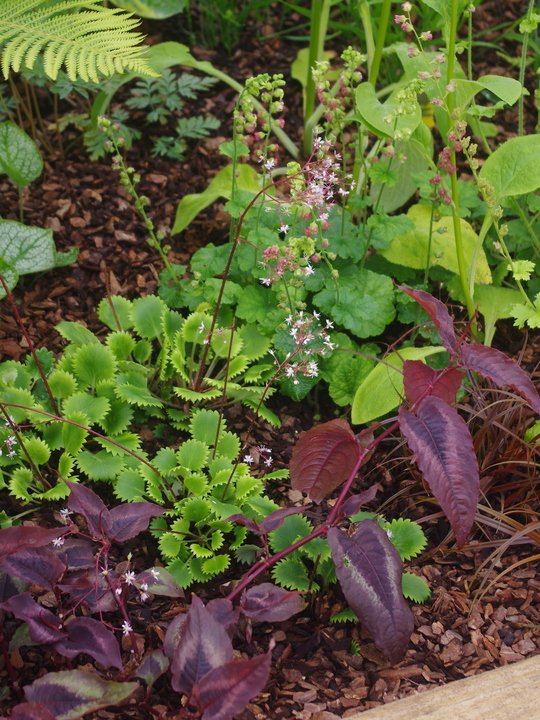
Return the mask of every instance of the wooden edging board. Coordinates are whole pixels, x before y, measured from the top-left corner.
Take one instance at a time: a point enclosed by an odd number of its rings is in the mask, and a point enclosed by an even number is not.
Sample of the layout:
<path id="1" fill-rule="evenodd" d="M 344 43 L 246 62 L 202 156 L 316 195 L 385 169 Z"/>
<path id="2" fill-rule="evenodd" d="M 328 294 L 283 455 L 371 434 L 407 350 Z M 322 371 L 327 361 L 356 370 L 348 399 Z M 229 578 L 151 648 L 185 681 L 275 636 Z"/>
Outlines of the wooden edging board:
<path id="1" fill-rule="evenodd" d="M 351 716 L 348 720 L 518 720 L 525 717 L 531 720 L 540 719 L 540 655 L 528 659 L 474 676 L 452 682 L 447 685 Z"/>

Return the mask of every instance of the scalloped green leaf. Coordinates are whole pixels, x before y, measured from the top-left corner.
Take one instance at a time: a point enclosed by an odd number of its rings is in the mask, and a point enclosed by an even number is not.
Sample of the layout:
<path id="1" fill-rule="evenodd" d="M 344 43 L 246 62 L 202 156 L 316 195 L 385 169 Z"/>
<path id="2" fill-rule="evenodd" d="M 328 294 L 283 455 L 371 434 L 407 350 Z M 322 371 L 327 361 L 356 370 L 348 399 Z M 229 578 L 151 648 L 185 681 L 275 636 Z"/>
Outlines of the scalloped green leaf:
<path id="1" fill-rule="evenodd" d="M 392 543 L 396 548 L 401 556 L 402 560 L 407 560 L 417 555 L 423 550 L 427 543 L 427 539 L 420 525 L 415 522 L 405 518 L 398 518 L 384 524 L 383 528 L 387 533 Z"/>
<path id="2" fill-rule="evenodd" d="M 131 316 L 134 328 L 139 335 L 147 340 L 162 337 L 163 333 L 163 317 L 166 310 L 166 305 L 158 296 L 148 295 L 148 296 L 136 299 L 133 303 Z"/>
<path id="3" fill-rule="evenodd" d="M 107 415 L 101 420 L 100 425 L 108 435 L 115 435 L 122 432 L 127 429 L 133 417 L 133 410 L 128 403 L 118 399 L 110 400 L 110 409 Z"/>
<path id="4" fill-rule="evenodd" d="M 117 331 L 109 334 L 106 341 L 107 346 L 111 351 L 116 359 L 117 360 L 127 360 L 134 350 L 136 343 L 133 337 L 128 333 L 124 331 Z"/>
<path id="5" fill-rule="evenodd" d="M 209 558 L 213 557 L 214 553 L 211 549 L 203 547 L 197 543 L 190 543 L 189 548 L 190 552 L 196 557 L 201 558 Z"/>
<path id="6" fill-rule="evenodd" d="M 204 474 L 194 474 L 192 475 L 188 475 L 184 477 L 184 483 L 185 487 L 191 495 L 199 496 L 206 492 L 208 488 L 208 480 Z"/>
<path id="7" fill-rule="evenodd" d="M 115 484 L 115 495 L 121 500 L 125 502 L 133 502 L 144 501 L 145 497 L 145 482 L 141 475 L 134 470 L 128 469 L 120 473 Z"/>
<path id="8" fill-rule="evenodd" d="M 420 577 L 411 573 L 405 572 L 402 577 L 402 591 L 404 596 L 417 603 L 423 603 L 431 596 L 431 590 L 426 581 Z"/>
<path id="9" fill-rule="evenodd" d="M 115 388 L 115 391 L 119 398 L 126 401 L 131 405 L 161 407 L 162 403 L 159 399 L 153 397 L 149 390 L 144 387 L 137 386 L 130 384 L 122 384 Z"/>
<path id="10" fill-rule="evenodd" d="M 302 591 L 314 590 L 318 589 L 318 585 L 310 581 L 307 569 L 303 562 L 296 558 L 287 557 L 276 564 L 272 570 L 272 576 L 277 583 L 282 586 L 290 589 Z"/>
<path id="11" fill-rule="evenodd" d="M 191 439 L 184 442 L 176 453 L 179 465 L 193 471 L 197 471 L 205 467 L 208 454 L 208 448 L 206 444 L 197 440 Z"/>
<path id="12" fill-rule="evenodd" d="M 126 450 L 137 452 L 140 448 L 141 438 L 139 434 L 128 432 L 124 432 L 110 439 L 114 441 L 114 443 L 102 438 L 96 438 L 96 441 L 108 452 L 113 455 L 124 457 L 128 454 Z"/>
<path id="13" fill-rule="evenodd" d="M 24 437 L 24 446 L 26 451 L 32 460 L 37 465 L 41 465 L 46 463 L 49 459 L 52 451 L 42 439 L 35 437 Z M 26 455 L 21 446 L 19 448 L 19 456 L 21 459 L 25 459 Z"/>
<path id="14" fill-rule="evenodd" d="M 230 562 L 230 557 L 225 554 L 220 554 L 206 560 L 202 564 L 202 570 L 205 575 L 209 577 L 212 577 L 224 571 L 229 566 Z"/>
<path id="15" fill-rule="evenodd" d="M 119 330 L 118 323 L 123 331 L 129 330 L 133 325 L 131 316 L 132 306 L 131 301 L 121 296 L 115 295 L 110 298 L 110 303 L 108 298 L 104 298 L 99 302 L 97 313 L 100 320 L 112 330 Z M 114 307 L 116 318 L 111 307 L 111 302 Z"/>
<path id="16" fill-rule="evenodd" d="M 269 542 L 274 552 L 280 552 L 296 542 L 296 541 L 309 535 L 312 531 L 312 525 L 304 518 L 299 515 L 292 515 L 286 517 L 282 526 L 269 534 Z"/>
<path id="17" fill-rule="evenodd" d="M 55 370 L 49 375 L 48 380 L 51 391 L 54 397 L 61 399 L 67 398 L 75 392 L 77 388 L 77 383 L 75 377 L 70 373 L 64 370 L 59 370 Z"/>
<path id="18" fill-rule="evenodd" d="M 116 367 L 116 363 L 112 352 L 107 348 L 99 343 L 91 343 L 78 348 L 74 354 L 72 362 L 75 375 L 81 382 L 93 388 L 100 382 L 110 380 L 114 375 Z"/>
<path id="19" fill-rule="evenodd" d="M 233 461 L 237 458 L 240 450 L 240 440 L 235 434 L 225 431 L 221 435 L 218 441 L 217 448 L 217 453 Z"/>
<path id="20" fill-rule="evenodd" d="M 218 430 L 219 422 L 219 413 L 216 411 L 203 409 L 194 411 L 190 425 L 190 429 L 192 437 L 208 446 L 214 445 Z"/>
<path id="21" fill-rule="evenodd" d="M 110 410 L 110 403 L 108 399 L 104 397 L 95 397 L 87 393 L 80 393 L 74 394 L 65 401 L 63 405 L 63 411 L 66 416 L 70 416 L 74 413 L 83 413 L 87 418 L 89 423 L 92 424 L 102 420 Z"/>
<path id="22" fill-rule="evenodd" d="M 25 501 L 31 501 L 31 496 L 29 489 L 33 481 L 33 474 L 28 468 L 18 467 L 12 474 L 9 483 L 9 487 L 10 493 L 14 495 L 17 499 Z"/>
<path id="23" fill-rule="evenodd" d="M 238 334 L 241 338 L 244 344 L 242 350 L 242 355 L 249 360 L 255 360 L 264 356 L 270 347 L 271 343 L 270 338 L 262 334 L 256 324 L 247 324 L 238 329 Z"/>
<path id="24" fill-rule="evenodd" d="M 81 412 L 76 412 L 66 416 L 66 420 L 72 421 L 75 425 L 65 421 L 62 425 L 62 435 L 65 451 L 75 456 L 81 449 L 85 442 L 89 432 L 83 427 L 78 426 L 87 426 L 88 420 L 85 414 Z"/>
<path id="25" fill-rule="evenodd" d="M 208 500 L 200 498 L 189 498 L 183 502 L 180 509 L 180 513 L 185 519 L 195 523 L 208 518 L 212 513 L 212 506 Z"/>
<path id="26" fill-rule="evenodd" d="M 98 343 L 100 342 L 96 335 L 79 323 L 68 321 L 62 321 L 54 327 L 67 341 L 79 345 L 85 345 L 91 343 Z"/>
<path id="27" fill-rule="evenodd" d="M 232 336 L 232 329 L 217 329 L 213 334 L 210 343 L 212 349 L 217 357 L 224 358 L 228 357 L 230 352 L 230 357 L 234 358 L 239 354 L 243 347 L 243 341 L 236 331 Z"/>
<path id="28" fill-rule="evenodd" d="M 204 402 L 220 397 L 221 393 L 218 389 L 208 389 L 203 392 L 199 392 L 186 388 L 175 387 L 174 391 L 180 398 L 189 402 Z"/>
<path id="29" fill-rule="evenodd" d="M 94 454 L 88 451 L 83 451 L 78 454 L 76 460 L 77 465 L 81 471 L 85 473 L 92 480 L 113 480 L 124 468 L 124 462 L 121 457 L 116 457 L 103 450 Z"/>

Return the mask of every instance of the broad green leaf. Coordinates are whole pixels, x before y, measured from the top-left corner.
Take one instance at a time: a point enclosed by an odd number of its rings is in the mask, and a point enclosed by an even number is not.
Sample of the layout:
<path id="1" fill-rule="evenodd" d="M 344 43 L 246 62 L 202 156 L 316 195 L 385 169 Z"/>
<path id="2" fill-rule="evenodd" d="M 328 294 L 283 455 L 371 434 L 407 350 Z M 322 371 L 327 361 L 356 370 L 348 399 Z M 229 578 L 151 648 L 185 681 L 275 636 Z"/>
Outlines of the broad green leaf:
<path id="1" fill-rule="evenodd" d="M 329 393 L 331 398 L 337 405 L 344 406 L 351 404 L 358 388 L 363 380 L 374 366 L 375 361 L 368 358 L 361 357 L 346 353 L 336 353 L 335 356 L 339 359 L 339 363 L 333 369 L 329 386 Z"/>
<path id="2" fill-rule="evenodd" d="M 380 251 L 382 256 L 394 263 L 417 269 L 424 269 L 426 265 L 428 252 L 431 210 L 428 206 L 418 204 L 411 207 L 407 213 L 409 218 L 414 221 L 415 229 L 401 236 L 394 237 L 388 248 Z M 459 270 L 456 250 L 454 230 L 452 218 L 444 217 L 439 220 L 433 222 L 431 240 L 430 258 L 429 267 L 439 265 L 459 275 Z M 470 264 L 476 249 L 478 238 L 471 225 L 466 220 L 460 219 L 464 254 L 466 264 Z M 478 284 L 491 284 L 492 280 L 488 263 L 483 249 L 480 249 L 475 279 Z M 441 234 L 440 228 L 447 228 Z"/>
<path id="3" fill-rule="evenodd" d="M 122 330 L 127 330 L 131 328 L 133 324 L 131 317 L 132 305 L 131 301 L 121 296 L 115 295 L 110 298 L 110 303 L 108 298 L 103 298 L 100 302 L 98 308 L 98 318 L 112 330 L 118 330 L 118 324 L 116 320 L 118 319 Z M 114 307 L 115 312 L 114 314 L 111 306 L 111 302 Z"/>
<path id="4" fill-rule="evenodd" d="M 511 139 L 499 146 L 492 155 L 488 156 L 478 175 L 493 186 L 497 200 L 507 196 L 514 196 L 532 192 L 540 187 L 540 135 L 536 134 Z"/>
<path id="5" fill-rule="evenodd" d="M 53 396 L 60 399 L 67 398 L 75 392 L 77 385 L 74 376 L 69 372 L 62 370 L 54 370 L 48 378 L 49 385 Z"/>
<path id="6" fill-rule="evenodd" d="M 31 138 L 13 122 L 8 121 L 0 124 L 0 168 L 20 187 L 28 185 L 40 175 L 43 169 L 43 161 L 37 146 Z"/>
<path id="7" fill-rule="evenodd" d="M 422 360 L 431 355 L 444 351 L 444 347 L 434 346 L 429 346 L 421 348 L 410 347 L 388 354 L 381 363 L 377 364 L 361 384 L 356 393 L 353 401 L 351 413 L 351 420 L 353 424 L 360 424 L 367 423 L 386 414 L 398 406 L 403 397 L 403 377 L 402 370 L 404 360 Z"/>
<path id="8" fill-rule="evenodd" d="M 113 0 L 113 4 L 146 19 L 165 19 L 183 11 L 185 7 L 185 0 Z"/>
<path id="9" fill-rule="evenodd" d="M 91 480 L 113 480 L 124 468 L 124 462 L 122 458 L 110 454 L 105 450 L 101 450 L 94 454 L 88 451 L 83 451 L 79 453 L 76 459 L 77 464 L 80 470 L 88 475 Z"/>
<path id="10" fill-rule="evenodd" d="M 29 438 L 24 438 L 24 445 L 26 453 L 19 447 L 19 458 L 24 459 L 27 457 L 26 452 L 37 466 L 48 462 L 51 452 L 48 446 L 42 439 L 35 437 L 31 437 Z"/>
<path id="11" fill-rule="evenodd" d="M 178 464 L 192 471 L 196 471 L 202 469 L 206 464 L 208 452 L 208 446 L 203 442 L 192 439 L 184 442 L 178 450 L 177 455 Z"/>
<path id="12" fill-rule="evenodd" d="M 87 417 L 90 424 L 100 421 L 110 411 L 110 403 L 108 399 L 104 397 L 95 397 L 87 393 L 76 393 L 67 399 L 63 405 L 63 412 L 67 415 L 72 413 L 81 412 Z"/>
<path id="13" fill-rule="evenodd" d="M 275 308 L 275 293 L 271 290 L 259 285 L 249 285 L 244 289 L 236 310 L 236 315 L 240 318 L 244 319 L 249 323 L 263 322 L 271 310 Z"/>
<path id="14" fill-rule="evenodd" d="M 158 296 L 152 295 L 136 299 L 133 303 L 131 316 L 134 328 L 139 335 L 149 340 L 163 336 L 163 318 L 166 308 L 165 304 Z"/>
<path id="15" fill-rule="evenodd" d="M 291 589 L 303 591 L 314 590 L 318 589 L 318 585 L 310 580 L 306 567 L 303 562 L 299 559 L 291 557 L 287 557 L 276 564 L 272 570 L 272 575 L 275 581 L 284 587 Z"/>
<path id="16" fill-rule="evenodd" d="M 121 500 L 126 502 L 141 501 L 145 500 L 145 482 L 140 474 L 133 470 L 126 470 L 120 473 L 114 487 L 115 495 Z"/>
<path id="17" fill-rule="evenodd" d="M 510 288 L 481 285 L 475 285 L 474 302 L 477 306 L 484 319 L 484 329 L 485 333 L 484 344 L 491 345 L 495 331 L 495 324 L 497 320 L 512 317 L 512 310 L 515 305 L 523 301 L 523 297 L 519 291 Z"/>
<path id="18" fill-rule="evenodd" d="M 397 518 L 384 524 L 382 529 L 386 530 L 391 541 L 398 551 L 402 560 L 408 560 L 421 552 L 427 543 L 427 539 L 420 525 L 417 523 L 407 518 Z"/>
<path id="19" fill-rule="evenodd" d="M 220 198 L 230 199 L 232 191 L 232 177 L 233 165 L 228 165 L 217 173 L 205 190 L 201 193 L 187 195 L 181 200 L 177 208 L 175 220 L 171 234 L 177 234 L 187 227 L 202 210 L 215 201 Z M 239 164 L 237 170 L 236 185 L 238 189 L 247 191 L 257 194 L 260 190 L 256 171 L 247 164 Z"/>
<path id="20" fill-rule="evenodd" d="M 424 0 L 425 4 L 427 5 L 437 12 L 442 18 L 443 39 L 448 46 L 449 36 L 451 28 L 451 23 L 452 3 L 447 0 Z M 457 0 L 457 11 L 459 16 L 462 13 L 468 3 L 468 0 Z"/>
<path id="21" fill-rule="evenodd" d="M 214 445 L 219 425 L 219 412 L 212 410 L 203 410 L 205 409 L 194 412 L 191 424 L 191 434 L 194 439 L 203 443 L 208 446 Z"/>
<path id="22" fill-rule="evenodd" d="M 67 321 L 63 321 L 54 327 L 65 339 L 72 343 L 80 345 L 85 345 L 89 343 L 99 343 L 99 339 L 90 330 L 79 323 Z"/>
<path id="23" fill-rule="evenodd" d="M 87 417 L 81 412 L 77 412 L 70 415 L 66 415 L 66 420 L 72 421 L 62 423 L 62 435 L 65 451 L 75 456 L 81 449 L 88 435 L 86 428 L 88 421 Z"/>
<path id="24" fill-rule="evenodd" d="M 509 105 L 514 105 L 521 96 L 523 91 L 523 87 L 519 81 L 513 78 L 496 75 L 487 75 L 477 79 L 477 81 L 482 87 L 487 89 Z"/>
<path id="25" fill-rule="evenodd" d="M 356 102 L 356 112 L 350 120 L 357 120 L 361 122 L 370 130 L 379 137 L 394 137 L 397 130 L 402 133 L 411 134 L 423 119 L 420 105 L 416 104 L 414 113 L 395 115 L 401 103 L 397 96 L 399 90 L 394 91 L 384 104 L 378 100 L 374 86 L 368 82 L 364 82 L 357 87 L 355 92 Z M 395 122 L 394 117 L 398 117 Z"/>
<path id="26" fill-rule="evenodd" d="M 0 223 L 0 256 L 7 263 L 15 268 L 19 275 L 49 270 L 55 266 L 55 248 L 51 230 L 35 227 L 30 227 L 18 222 L 3 219 Z"/>
<path id="27" fill-rule="evenodd" d="M 90 343 L 79 348 L 75 353 L 73 357 L 73 368 L 76 375 L 79 380 L 93 388 L 99 382 L 110 380 L 114 375 L 116 364 L 113 355 L 110 350 L 99 343 Z"/>

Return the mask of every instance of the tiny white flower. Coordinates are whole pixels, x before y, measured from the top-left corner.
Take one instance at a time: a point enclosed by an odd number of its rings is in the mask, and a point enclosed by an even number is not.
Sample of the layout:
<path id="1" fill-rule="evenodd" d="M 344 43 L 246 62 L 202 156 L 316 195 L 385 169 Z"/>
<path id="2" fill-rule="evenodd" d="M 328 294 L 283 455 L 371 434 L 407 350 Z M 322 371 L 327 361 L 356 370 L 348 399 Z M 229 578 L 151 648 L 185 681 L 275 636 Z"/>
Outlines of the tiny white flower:
<path id="1" fill-rule="evenodd" d="M 155 578 L 159 578 L 159 572 L 156 568 L 152 568 L 150 571 L 150 574 Z"/>
<path id="2" fill-rule="evenodd" d="M 269 171 L 273 169 L 275 165 L 275 160 L 273 159 L 268 159 L 265 163 L 264 165 L 265 169 Z"/>
<path id="3" fill-rule="evenodd" d="M 272 283 L 272 279 L 268 277 L 266 278 L 261 278 L 260 281 L 261 284 L 267 286 L 267 287 L 271 285 Z"/>
<path id="4" fill-rule="evenodd" d="M 264 460 L 264 464 L 268 467 L 272 465 L 272 458 L 270 457 Z"/>
<path id="5" fill-rule="evenodd" d="M 130 571 L 125 573 L 124 578 L 125 582 L 129 585 L 133 584 L 135 580 L 135 573 L 132 571 Z"/>
<path id="6" fill-rule="evenodd" d="M 282 224 L 280 228 L 280 232 L 283 233 L 287 233 L 289 229 L 289 226 L 285 224 Z"/>
<path id="7" fill-rule="evenodd" d="M 332 322 L 327 319 L 326 322 L 326 327 L 328 328 L 332 328 L 334 327 Z"/>
<path id="8" fill-rule="evenodd" d="M 144 592 L 140 594 L 140 601 L 143 602 L 144 602 L 150 598 L 150 596 L 148 593 Z"/>
<path id="9" fill-rule="evenodd" d="M 309 263 L 304 269 L 304 274 L 308 276 L 315 273 L 313 272 L 315 272 L 313 268 Z"/>
<path id="10" fill-rule="evenodd" d="M 117 587 L 115 590 L 115 595 L 117 595 L 119 597 L 122 593 L 122 589 L 121 587 Z"/>
<path id="11" fill-rule="evenodd" d="M 313 313 L 313 317 L 317 320 L 319 320 L 321 316 L 319 312 L 314 311 Z"/>
<path id="12" fill-rule="evenodd" d="M 62 537 L 58 537 L 54 539 L 53 539 L 52 543 L 54 547 L 58 547 L 56 548 L 63 546 L 65 539 Z"/>
<path id="13" fill-rule="evenodd" d="M 141 585 L 141 589 L 144 593 L 145 592 L 148 590 L 148 584 L 146 582 L 142 582 Z"/>
<path id="14" fill-rule="evenodd" d="M 204 322 L 201 322 L 201 324 L 198 328 L 198 331 L 201 332 L 205 332 L 206 329 L 205 326 Z"/>
<path id="15" fill-rule="evenodd" d="M 252 456 L 248 454 L 246 454 L 243 459 L 244 463 L 251 465 L 254 461 Z"/>
<path id="16" fill-rule="evenodd" d="M 122 627 L 123 635 L 129 635 L 133 630 L 132 626 L 131 625 L 127 620 L 122 623 Z"/>

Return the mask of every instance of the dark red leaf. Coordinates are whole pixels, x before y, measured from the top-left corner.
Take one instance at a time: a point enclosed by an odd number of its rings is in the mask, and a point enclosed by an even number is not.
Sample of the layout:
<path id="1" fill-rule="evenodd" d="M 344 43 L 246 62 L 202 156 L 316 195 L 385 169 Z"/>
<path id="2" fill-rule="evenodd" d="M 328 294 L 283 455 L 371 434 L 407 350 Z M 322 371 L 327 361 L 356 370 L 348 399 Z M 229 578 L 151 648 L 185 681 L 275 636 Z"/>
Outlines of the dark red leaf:
<path id="1" fill-rule="evenodd" d="M 419 405 L 416 416 L 402 407 L 399 411 L 399 421 L 401 430 L 415 456 L 415 460 L 426 482 L 451 524 L 459 547 L 463 546 L 473 523 L 479 496 L 479 470 L 471 436 L 465 422 L 455 409 L 436 397 L 427 397 Z"/>
<path id="2" fill-rule="evenodd" d="M 316 426 L 302 435 L 294 448 L 290 464 L 291 485 L 294 489 L 307 493 L 312 500 L 319 504 L 327 495 L 348 479 L 363 451 L 347 421 L 343 419 L 337 419 Z"/>
<path id="3" fill-rule="evenodd" d="M 10 716 L 11 720 L 56 720 L 55 716 L 51 714 L 51 712 L 40 704 L 32 703 L 20 703 L 13 708 Z"/>
<path id="4" fill-rule="evenodd" d="M 197 596 L 192 595 L 192 604 L 187 614 L 187 618 L 181 629 L 179 642 L 173 656 L 171 668 L 173 689 L 189 696 L 195 684 L 210 671 L 233 660 L 233 651 L 231 642 L 223 626 L 214 619 Z"/>
<path id="5" fill-rule="evenodd" d="M 503 353 L 493 348 L 483 345 L 470 344 L 462 346 L 460 364 L 464 369 L 478 372 L 491 380 L 500 387 L 509 386 L 523 397 L 537 414 L 540 414 L 540 397 L 533 383 L 521 367 Z"/>
<path id="6" fill-rule="evenodd" d="M 68 570 L 83 569 L 89 568 L 95 566 L 95 559 L 91 543 L 80 538 L 71 537 L 67 539 L 63 545 L 59 547 L 55 547 L 51 548 L 52 552 L 57 556 Z"/>
<path id="7" fill-rule="evenodd" d="M 398 286 L 400 290 L 404 291 L 420 305 L 430 317 L 436 326 L 442 343 L 448 352 L 452 355 L 456 355 L 458 351 L 458 342 L 455 334 L 453 322 L 444 303 L 435 298 L 430 294 L 424 291 L 401 286 Z"/>
<path id="8" fill-rule="evenodd" d="M 27 700 L 46 707 L 54 717 L 66 720 L 79 718 L 87 713 L 96 711 L 103 707 L 118 705 L 141 686 L 135 682 L 115 682 L 102 680 L 97 674 L 74 669 L 66 671 L 48 673 L 24 688 Z"/>
<path id="9" fill-rule="evenodd" d="M 349 497 L 342 506 L 340 510 L 340 515 L 343 517 L 350 517 L 359 512 L 361 506 L 373 500 L 380 488 L 379 484 L 377 483 L 361 493 Z"/>
<path id="10" fill-rule="evenodd" d="M 16 578 L 12 578 L 7 574 L 0 572 L 0 604 L 12 597 L 20 594 L 26 590 L 28 586 L 28 584 Z"/>
<path id="11" fill-rule="evenodd" d="M 264 534 L 266 534 L 277 529 L 283 525 L 285 518 L 291 515 L 302 513 L 309 508 L 309 504 L 308 506 L 285 508 L 279 509 L 272 512 L 261 521 L 260 526 Z"/>
<path id="12" fill-rule="evenodd" d="M 420 399 L 431 395 L 439 397 L 448 404 L 453 404 L 465 373 L 455 368 L 451 368 L 444 371 L 434 369 L 419 360 L 406 360 L 403 365 L 403 376 L 405 394 L 408 401 L 411 405 L 417 403 Z"/>
<path id="13" fill-rule="evenodd" d="M 48 590 L 52 590 L 54 586 L 63 574 L 65 570 L 65 566 L 49 548 L 45 547 L 37 547 L 39 548 L 26 549 L 13 553 L 4 559 L 0 564 L 0 570 L 29 583 L 39 585 Z"/>
<path id="14" fill-rule="evenodd" d="M 68 507 L 73 511 L 84 516 L 87 522 L 89 531 L 93 537 L 100 539 L 108 535 L 112 525 L 112 519 L 109 511 L 101 500 L 92 490 L 74 482 L 65 481 L 71 491 L 68 501 Z"/>
<path id="15" fill-rule="evenodd" d="M 167 629 L 164 640 L 163 648 L 167 657 L 172 661 L 175 652 L 180 642 L 182 628 L 187 618 L 187 614 L 179 614 L 174 617 Z"/>
<path id="16" fill-rule="evenodd" d="M 287 620 L 293 615 L 303 610 L 307 605 L 297 591 L 289 591 L 269 583 L 263 583 L 250 588 L 243 593 L 240 602 L 240 606 L 244 615 L 252 619 L 260 621 L 277 622 Z"/>
<path id="17" fill-rule="evenodd" d="M 34 601 L 30 593 L 27 592 L 22 594 L 15 596 L 2 603 L 0 607 L 12 613 L 15 617 L 28 623 L 30 639 L 39 644 L 47 644 L 57 642 L 67 635 L 62 631 L 60 620 L 51 612 Z"/>
<path id="18" fill-rule="evenodd" d="M 261 692 L 265 686 L 269 676 L 271 661 L 271 650 L 264 654 L 247 660 L 229 662 L 216 668 L 205 675 L 193 689 L 192 700 L 204 712 L 201 720 L 229 720 L 242 711 L 251 699 Z"/>
<path id="19" fill-rule="evenodd" d="M 64 592 L 68 592 L 73 603 L 84 602 L 92 612 L 107 612 L 117 610 L 117 604 L 113 594 L 110 590 L 106 578 L 100 573 L 96 573 L 95 569 L 73 571 L 58 587 Z M 119 575 L 114 571 L 109 571 L 110 579 L 116 579 Z"/>
<path id="20" fill-rule="evenodd" d="M 74 617 L 63 625 L 68 636 L 54 644 L 54 649 L 65 657 L 74 658 L 81 653 L 85 653 L 91 656 L 105 667 L 115 667 L 119 669 L 123 667 L 117 640 L 113 634 L 99 621 L 88 617 Z"/>
<path id="21" fill-rule="evenodd" d="M 260 536 L 262 533 L 259 525 L 254 521 L 248 518 L 242 514 L 238 513 L 228 517 L 225 522 L 233 522 L 244 526 L 250 531 Z"/>
<path id="22" fill-rule="evenodd" d="M 352 537 L 336 527 L 330 528 L 327 535 L 336 569 L 336 573 L 347 601 L 363 625 L 368 629 L 374 641 L 391 663 L 398 663 L 405 654 L 410 636 L 414 628 L 413 616 L 403 596 L 401 588 L 403 564 L 398 552 L 389 539 L 386 533 L 378 524 L 368 520 L 362 520 Z"/>
<path id="23" fill-rule="evenodd" d="M 143 571 L 136 576 L 135 584 L 138 589 L 147 592 L 157 595 L 172 597 L 184 597 L 184 591 L 177 583 L 172 574 L 164 568 L 160 567 L 154 567 L 150 569 Z M 146 590 L 141 586 L 146 584 Z"/>
<path id="24" fill-rule="evenodd" d="M 208 602 L 205 609 L 226 629 L 234 624 L 238 621 L 240 614 L 239 609 L 234 607 L 233 606 L 231 601 L 224 598 L 216 598 Z"/>
<path id="25" fill-rule="evenodd" d="M 161 515 L 165 512 L 165 508 L 153 503 L 145 502 L 133 502 L 114 507 L 110 512 L 110 517 L 112 521 L 112 525 L 107 533 L 108 537 L 119 542 L 123 542 L 134 537 L 147 529 L 150 519 Z"/>
<path id="26" fill-rule="evenodd" d="M 144 680 L 147 686 L 151 687 L 159 677 L 165 673 L 169 667 L 169 661 L 161 649 L 157 649 L 146 654 L 141 663 L 135 672 L 134 676 Z"/>
<path id="27" fill-rule="evenodd" d="M 57 538 L 62 536 L 68 532 L 70 532 L 70 528 L 63 528 L 47 530 L 40 527 L 30 526 L 12 526 L 0 530 L 0 561 L 4 558 L 13 553 L 26 548 L 39 547 L 47 545 Z"/>

